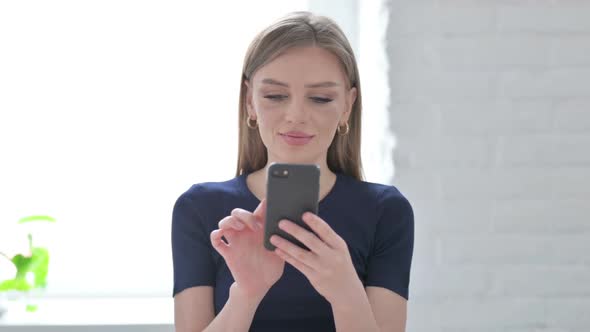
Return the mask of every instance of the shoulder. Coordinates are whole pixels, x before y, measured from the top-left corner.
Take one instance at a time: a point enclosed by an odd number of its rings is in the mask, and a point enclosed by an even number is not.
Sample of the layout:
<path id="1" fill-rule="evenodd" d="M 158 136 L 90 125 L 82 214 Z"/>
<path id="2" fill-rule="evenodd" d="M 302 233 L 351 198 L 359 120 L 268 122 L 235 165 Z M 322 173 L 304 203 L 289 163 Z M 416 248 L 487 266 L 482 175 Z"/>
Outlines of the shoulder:
<path id="1" fill-rule="evenodd" d="M 384 186 L 379 198 L 378 199 L 378 203 L 380 207 L 383 214 L 394 214 L 399 217 L 405 217 L 406 219 L 410 216 L 413 220 L 413 210 L 411 205 L 409 201 L 395 186 L 391 185 L 392 186 Z"/>
<path id="2" fill-rule="evenodd" d="M 243 195 L 239 195 L 240 189 L 240 184 L 237 177 L 226 181 L 197 183 L 192 185 L 176 199 L 173 209 L 173 225 L 195 225 L 200 224 L 209 231 L 213 230 L 221 219 L 229 214 L 232 208 L 239 207 L 243 200 Z"/>
<path id="3" fill-rule="evenodd" d="M 190 186 L 189 189 L 182 193 L 178 198 L 175 205 L 177 206 L 182 205 L 189 205 L 195 207 L 209 207 L 218 205 L 229 197 L 237 196 L 239 192 L 239 182 L 238 176 L 229 180 L 217 182 L 207 182 L 197 183 Z"/>
<path id="4" fill-rule="evenodd" d="M 220 182 L 206 182 L 198 183 L 191 185 L 189 189 L 184 192 L 180 197 L 184 199 L 193 200 L 212 199 L 217 198 L 220 196 L 235 194 L 238 190 L 238 177 L 228 180 Z"/>
<path id="5" fill-rule="evenodd" d="M 359 181 L 359 186 L 369 193 L 374 203 L 375 211 L 375 251 L 384 250 L 390 246 L 395 246 L 399 249 L 404 243 L 409 248 L 413 247 L 414 227 L 414 214 L 412 206 L 409 201 L 396 186 L 362 181 Z"/>
<path id="6" fill-rule="evenodd" d="M 380 214 L 393 212 L 392 210 L 398 211 L 402 213 L 412 213 L 412 208 L 410 202 L 400 191 L 396 186 L 359 180 L 353 178 L 345 175 L 346 181 L 345 179 L 346 192 L 350 197 L 360 201 L 370 201 Z"/>

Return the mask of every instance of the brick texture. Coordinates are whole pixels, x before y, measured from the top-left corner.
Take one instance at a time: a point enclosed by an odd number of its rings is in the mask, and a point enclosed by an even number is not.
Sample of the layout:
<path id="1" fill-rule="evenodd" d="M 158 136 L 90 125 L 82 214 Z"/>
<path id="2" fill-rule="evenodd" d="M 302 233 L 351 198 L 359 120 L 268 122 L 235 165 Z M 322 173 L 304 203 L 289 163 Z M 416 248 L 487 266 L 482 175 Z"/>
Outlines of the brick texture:
<path id="1" fill-rule="evenodd" d="M 573 332 L 590 331 L 590 166 L 590 1 L 388 0 L 389 19 L 386 42 L 389 65 L 391 127 L 397 142 L 394 152 L 395 184 L 413 203 L 416 220 L 416 243 L 410 293 L 408 331 L 476 331 Z"/>

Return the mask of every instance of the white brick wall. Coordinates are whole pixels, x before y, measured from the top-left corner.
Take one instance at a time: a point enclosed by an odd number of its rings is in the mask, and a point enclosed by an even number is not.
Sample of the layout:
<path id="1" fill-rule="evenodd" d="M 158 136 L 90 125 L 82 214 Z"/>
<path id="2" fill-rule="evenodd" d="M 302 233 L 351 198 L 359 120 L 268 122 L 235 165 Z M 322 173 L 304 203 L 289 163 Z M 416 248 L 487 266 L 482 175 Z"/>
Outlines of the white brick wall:
<path id="1" fill-rule="evenodd" d="M 389 14 L 387 47 L 390 66 L 389 79 L 391 86 L 391 127 L 396 136 L 394 183 L 408 196 L 414 206 L 416 218 L 416 242 L 409 308 L 408 331 L 450 332 L 461 331 L 577 332 L 590 331 L 590 1 L 388 0 Z"/>

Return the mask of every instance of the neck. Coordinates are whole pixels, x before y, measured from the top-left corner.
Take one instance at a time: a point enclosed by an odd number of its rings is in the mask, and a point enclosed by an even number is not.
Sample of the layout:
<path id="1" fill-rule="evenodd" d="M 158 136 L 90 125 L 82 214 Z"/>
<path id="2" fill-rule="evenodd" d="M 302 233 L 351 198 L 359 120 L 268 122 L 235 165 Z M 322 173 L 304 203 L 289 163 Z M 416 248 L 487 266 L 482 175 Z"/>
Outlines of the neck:
<path id="1" fill-rule="evenodd" d="M 336 177 L 335 173 L 330 170 L 327 164 L 327 160 L 325 156 L 325 157 L 315 161 L 306 161 L 300 163 L 317 164 L 320 168 L 320 196 L 323 191 L 323 188 L 328 187 L 328 192 L 333 184 Z M 276 159 L 269 155 L 268 161 L 264 168 L 264 175 L 266 176 L 269 167 L 271 163 L 276 162 L 283 162 Z"/>
<path id="2" fill-rule="evenodd" d="M 257 171 L 252 174 L 247 181 L 251 190 L 259 199 L 267 196 L 265 187 L 268 168 L 273 162 L 283 162 L 278 160 L 269 158 L 267 163 L 264 168 Z M 329 169 L 327 165 L 327 161 L 325 159 L 317 162 L 306 162 L 304 163 L 317 164 L 320 168 L 320 200 L 327 195 L 332 188 L 336 181 L 336 174 Z"/>

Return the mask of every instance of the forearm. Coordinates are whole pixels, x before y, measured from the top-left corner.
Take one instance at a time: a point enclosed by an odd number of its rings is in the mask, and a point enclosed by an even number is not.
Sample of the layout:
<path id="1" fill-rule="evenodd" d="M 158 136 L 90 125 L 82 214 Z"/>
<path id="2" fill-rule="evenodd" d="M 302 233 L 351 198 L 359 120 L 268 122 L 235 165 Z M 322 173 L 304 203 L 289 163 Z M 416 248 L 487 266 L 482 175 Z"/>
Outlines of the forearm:
<path id="1" fill-rule="evenodd" d="M 343 298 L 337 303 L 331 304 L 334 317 L 336 329 L 339 332 L 354 331 L 379 331 L 379 329 L 366 293 L 362 285 L 359 282 L 359 287 L 350 293 L 348 297 Z"/>
<path id="2" fill-rule="evenodd" d="M 263 297 L 254 297 L 244 294 L 234 282 L 230 288 L 230 293 L 229 298 L 221 311 L 203 332 L 229 331 L 234 332 L 244 331 L 248 331 L 251 325 L 255 313 Z"/>

